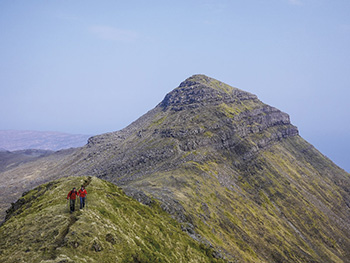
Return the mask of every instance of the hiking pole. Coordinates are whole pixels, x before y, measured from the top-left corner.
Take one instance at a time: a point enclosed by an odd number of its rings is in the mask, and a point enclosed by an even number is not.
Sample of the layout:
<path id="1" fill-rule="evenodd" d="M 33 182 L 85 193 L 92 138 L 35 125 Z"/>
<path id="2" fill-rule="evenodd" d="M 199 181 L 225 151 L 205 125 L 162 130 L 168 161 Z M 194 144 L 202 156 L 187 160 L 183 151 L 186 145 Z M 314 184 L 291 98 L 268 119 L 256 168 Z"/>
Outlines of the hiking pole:
<path id="1" fill-rule="evenodd" d="M 87 194 L 85 198 L 86 205 L 86 209 L 88 209 Z"/>

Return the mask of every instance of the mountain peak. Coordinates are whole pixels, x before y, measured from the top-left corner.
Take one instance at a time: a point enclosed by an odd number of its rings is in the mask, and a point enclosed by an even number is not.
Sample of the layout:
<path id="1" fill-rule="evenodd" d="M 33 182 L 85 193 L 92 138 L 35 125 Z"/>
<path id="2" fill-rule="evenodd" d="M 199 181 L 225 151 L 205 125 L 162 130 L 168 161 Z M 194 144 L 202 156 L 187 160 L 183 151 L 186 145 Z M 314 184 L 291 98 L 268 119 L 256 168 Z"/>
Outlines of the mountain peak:
<path id="1" fill-rule="evenodd" d="M 181 110 L 185 108 L 196 108 L 200 106 L 217 105 L 224 103 L 234 103 L 235 101 L 252 100 L 258 101 L 257 96 L 245 91 L 230 86 L 213 78 L 201 74 L 197 74 L 188 78 L 179 85 L 179 87 L 168 93 L 164 99 L 160 104 L 164 109 L 170 107 L 174 110 Z"/>
<path id="2" fill-rule="evenodd" d="M 234 88 L 215 79 L 214 79 L 202 74 L 196 74 L 192 76 L 191 76 L 181 83 L 179 87 L 188 87 L 196 85 L 204 85 L 204 86 L 212 88 L 218 91 L 222 91 L 226 93 L 232 93 L 232 92 Z"/>

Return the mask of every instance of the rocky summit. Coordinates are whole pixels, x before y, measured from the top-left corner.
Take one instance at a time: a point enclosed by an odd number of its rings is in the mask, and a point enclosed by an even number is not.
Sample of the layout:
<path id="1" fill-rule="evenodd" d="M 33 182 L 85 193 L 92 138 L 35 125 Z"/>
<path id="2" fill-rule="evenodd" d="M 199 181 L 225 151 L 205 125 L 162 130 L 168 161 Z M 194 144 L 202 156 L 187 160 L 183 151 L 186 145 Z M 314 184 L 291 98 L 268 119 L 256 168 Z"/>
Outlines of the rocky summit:
<path id="1" fill-rule="evenodd" d="M 166 96 L 156 107 L 122 130 L 90 138 L 86 146 L 68 151 L 62 151 L 13 168 L 8 167 L 0 173 L 1 186 L 8 191 L 15 189 L 12 199 L 20 197 L 20 190 L 27 190 L 39 184 L 67 176 L 91 176 L 103 179 L 121 187 L 126 194 L 146 207 L 152 207 L 155 202 L 168 215 L 178 223 L 177 227 L 203 248 L 212 250 L 209 254 L 215 259 L 230 262 L 350 262 L 350 175 L 337 166 L 301 137 L 296 127 L 291 124 L 288 114 L 263 103 L 254 95 L 203 75 L 194 75 L 183 82 Z M 10 228 L 9 224 L 21 216 L 21 208 L 18 214 L 14 203 L 7 216 L 14 214 L 1 226 L 0 231 Z M 191 262 L 166 260 L 159 256 L 159 262 Z M 60 257 L 54 253 L 49 260 L 55 260 Z M 103 219 L 106 215 L 99 211 L 98 216 Z M 139 262 L 156 262 L 146 258 Z M 72 249 L 64 242 L 65 249 Z M 2 179 L 12 177 L 12 181 Z M 110 205 L 111 210 L 118 208 Z M 143 243 L 148 241 L 140 237 Z"/>

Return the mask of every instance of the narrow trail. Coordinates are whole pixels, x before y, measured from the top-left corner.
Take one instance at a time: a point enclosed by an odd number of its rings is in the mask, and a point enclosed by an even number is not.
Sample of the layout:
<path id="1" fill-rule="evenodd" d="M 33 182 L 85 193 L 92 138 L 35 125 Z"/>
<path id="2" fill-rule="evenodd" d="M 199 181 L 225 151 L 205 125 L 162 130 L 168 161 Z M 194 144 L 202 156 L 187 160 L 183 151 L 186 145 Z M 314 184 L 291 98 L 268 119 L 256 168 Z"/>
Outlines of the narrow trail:
<path id="1" fill-rule="evenodd" d="M 66 243 L 66 237 L 68 234 L 70 230 L 71 226 L 73 226 L 79 219 L 82 214 L 79 210 L 75 213 L 70 215 L 68 219 L 68 223 L 62 230 L 56 238 L 52 246 L 49 250 L 49 258 L 53 260 L 57 258 L 58 254 L 56 250 L 61 247 L 63 247 Z M 91 182 L 93 177 L 89 176 L 84 182 L 82 185 L 83 185 L 85 189 Z"/>
<path id="2" fill-rule="evenodd" d="M 92 179 L 92 177 L 90 176 L 86 179 L 88 180 L 85 180 L 83 184 L 84 188 L 85 188 L 91 183 Z"/>

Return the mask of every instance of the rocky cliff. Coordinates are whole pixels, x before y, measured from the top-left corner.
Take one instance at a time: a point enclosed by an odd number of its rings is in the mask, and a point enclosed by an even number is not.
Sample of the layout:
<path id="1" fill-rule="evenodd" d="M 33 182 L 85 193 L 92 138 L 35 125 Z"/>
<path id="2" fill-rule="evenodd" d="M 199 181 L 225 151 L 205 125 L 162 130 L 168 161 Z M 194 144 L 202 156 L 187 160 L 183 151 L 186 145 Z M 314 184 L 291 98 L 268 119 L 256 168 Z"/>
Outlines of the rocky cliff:
<path id="1" fill-rule="evenodd" d="M 256 96 L 203 75 L 196 75 L 187 79 L 171 92 L 153 109 L 121 131 L 101 135 L 90 138 L 87 145 L 70 153 L 62 154 L 59 162 L 51 162 L 36 175 L 43 180 L 49 180 L 63 176 L 89 175 L 104 179 L 122 187 L 126 194 L 146 205 L 150 205 L 153 199 L 181 225 L 182 230 L 196 241 L 215 250 L 215 257 L 233 262 L 350 262 L 349 248 L 350 244 L 350 176 L 300 137 L 297 128 L 291 124 L 288 115 L 260 101 Z M 36 164 L 27 165 L 25 171 L 30 172 Z M 18 169 L 6 172 L 5 176 L 12 176 Z"/>

